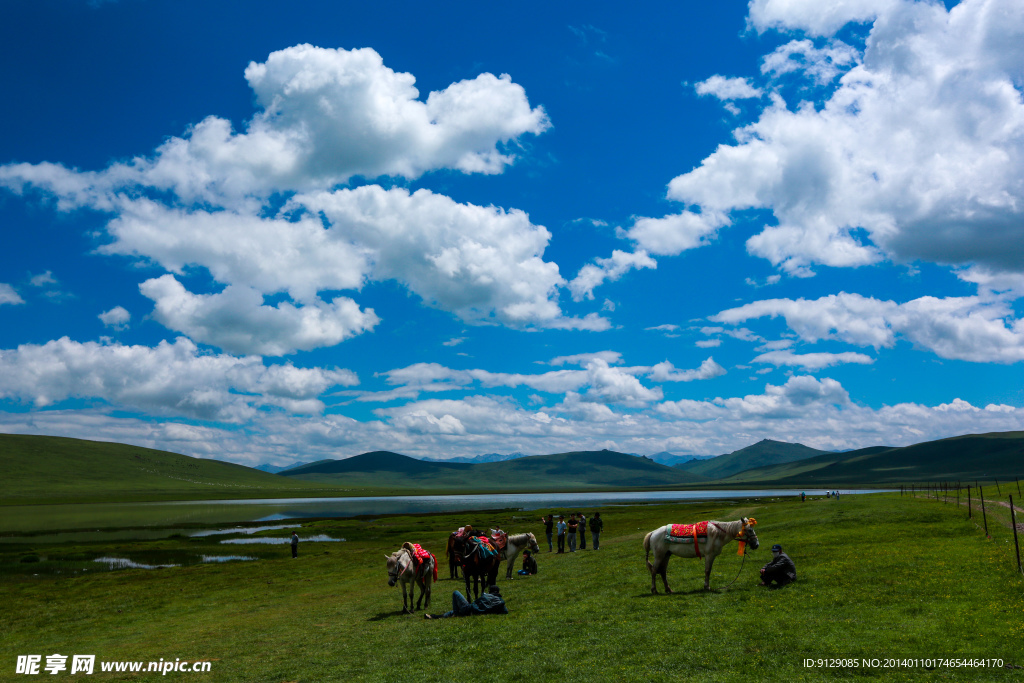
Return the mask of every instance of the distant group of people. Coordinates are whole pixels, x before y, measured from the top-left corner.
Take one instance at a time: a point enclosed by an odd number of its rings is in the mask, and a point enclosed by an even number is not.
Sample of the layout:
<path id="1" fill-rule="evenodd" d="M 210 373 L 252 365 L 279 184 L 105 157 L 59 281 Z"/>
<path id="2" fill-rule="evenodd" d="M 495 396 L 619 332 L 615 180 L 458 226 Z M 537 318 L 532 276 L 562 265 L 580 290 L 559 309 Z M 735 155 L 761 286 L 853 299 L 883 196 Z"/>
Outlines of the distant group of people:
<path id="1" fill-rule="evenodd" d="M 603 521 L 600 516 L 600 512 L 595 512 L 592 518 L 588 521 L 584 513 L 571 513 L 568 522 L 563 514 L 559 516 L 557 526 L 554 520 L 554 515 L 550 514 L 542 518 L 545 528 L 545 532 L 550 552 L 554 552 L 553 535 L 557 529 L 557 554 L 565 553 L 567 543 L 570 552 L 575 552 L 577 545 L 577 536 L 579 540 L 579 550 L 585 550 L 587 546 L 586 535 L 589 522 L 593 550 L 599 550 L 600 535 L 603 529 Z"/>

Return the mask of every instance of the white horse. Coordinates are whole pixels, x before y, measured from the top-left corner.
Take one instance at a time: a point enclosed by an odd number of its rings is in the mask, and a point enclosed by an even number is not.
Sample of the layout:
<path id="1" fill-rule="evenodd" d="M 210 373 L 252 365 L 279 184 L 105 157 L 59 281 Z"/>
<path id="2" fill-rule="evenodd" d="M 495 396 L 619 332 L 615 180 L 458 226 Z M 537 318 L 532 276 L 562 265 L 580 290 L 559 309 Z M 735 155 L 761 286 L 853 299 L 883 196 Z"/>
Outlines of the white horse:
<path id="1" fill-rule="evenodd" d="M 436 559 L 432 556 L 426 560 L 416 563 L 414 545 L 406 541 L 400 549 L 389 556 L 385 555 L 387 559 L 388 585 L 394 587 L 397 583 L 401 583 L 403 599 L 403 612 L 414 613 L 425 599 L 424 609 L 430 606 L 432 584 L 436 578 Z M 416 585 L 420 586 L 420 599 L 414 603 Z M 408 591 L 408 607 L 407 604 L 407 584 L 412 584 Z"/>
<path id="2" fill-rule="evenodd" d="M 539 553 L 540 549 L 535 537 L 533 533 L 522 533 L 508 536 L 504 556 L 507 561 L 506 579 L 513 579 L 514 562 L 522 550 L 528 547 L 534 554 Z"/>
<path id="3" fill-rule="evenodd" d="M 651 574 L 651 592 L 656 594 L 656 577 L 660 573 L 666 593 L 672 593 L 667 582 L 667 564 L 671 555 L 690 558 L 703 556 L 705 563 L 704 589 L 709 590 L 710 579 L 713 563 L 726 544 L 733 540 L 740 540 L 749 543 L 751 549 L 757 549 L 759 544 L 753 525 L 757 522 L 747 518 L 730 522 L 708 521 L 706 539 L 700 539 L 698 549 L 692 543 L 668 542 L 666 536 L 672 527 L 671 523 L 646 534 L 643 543 L 647 567 Z M 649 558 L 652 550 L 654 554 L 654 563 Z"/>

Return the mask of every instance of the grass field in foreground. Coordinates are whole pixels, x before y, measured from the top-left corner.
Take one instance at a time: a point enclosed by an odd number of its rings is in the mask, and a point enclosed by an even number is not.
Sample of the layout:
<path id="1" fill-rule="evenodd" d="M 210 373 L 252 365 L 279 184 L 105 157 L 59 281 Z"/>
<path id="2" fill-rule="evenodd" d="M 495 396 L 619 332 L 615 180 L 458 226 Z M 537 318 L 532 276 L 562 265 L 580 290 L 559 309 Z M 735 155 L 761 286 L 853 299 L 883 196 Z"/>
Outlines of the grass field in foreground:
<path id="1" fill-rule="evenodd" d="M 350 539 L 345 543 L 302 545 L 300 559 L 290 559 L 287 546 L 267 547 L 261 561 L 157 570 L 127 570 L 67 578 L 9 573 L 0 576 L 5 607 L 0 612 L 0 679 L 13 681 L 17 654 L 96 654 L 98 660 L 210 659 L 213 671 L 206 674 L 168 674 L 167 678 L 213 681 L 510 681 L 712 681 L 860 679 L 903 680 L 1021 680 L 1021 669 L 808 669 L 802 664 L 806 658 L 1002 658 L 1005 665 L 1023 666 L 1024 581 L 1016 569 L 1010 529 L 990 524 L 993 540 L 986 539 L 960 508 L 927 500 L 883 494 L 844 497 L 840 500 L 713 502 L 686 505 L 607 508 L 601 550 L 559 555 L 540 553 L 540 575 L 511 582 L 500 580 L 511 614 L 435 622 L 399 613 L 400 591 L 387 587 L 383 556 L 408 539 L 439 553 L 449 530 L 469 521 L 479 528 L 498 523 L 511 532 L 530 530 L 542 536 L 540 523 L 512 522 L 512 512 L 321 521 L 304 524 L 302 535 L 324 530 Z M 750 555 L 737 583 L 727 590 L 702 591 L 702 569 L 697 560 L 672 559 L 668 570 L 675 594 L 651 596 L 640 543 L 646 532 L 664 523 L 756 516 L 762 549 Z M 799 582 L 779 591 L 757 587 L 757 568 L 769 559 L 768 546 L 781 542 L 797 564 Z M 712 586 L 725 586 L 741 566 L 731 543 L 716 565 Z M 170 540 L 116 544 L 108 550 L 121 554 L 211 541 Z M 449 609 L 451 591 L 463 585 L 449 580 L 443 566 L 431 612 Z M 15 552 L 82 552 L 86 547 L 5 549 L 5 561 Z M 140 675 L 95 674 L 97 680 L 138 680 Z"/>

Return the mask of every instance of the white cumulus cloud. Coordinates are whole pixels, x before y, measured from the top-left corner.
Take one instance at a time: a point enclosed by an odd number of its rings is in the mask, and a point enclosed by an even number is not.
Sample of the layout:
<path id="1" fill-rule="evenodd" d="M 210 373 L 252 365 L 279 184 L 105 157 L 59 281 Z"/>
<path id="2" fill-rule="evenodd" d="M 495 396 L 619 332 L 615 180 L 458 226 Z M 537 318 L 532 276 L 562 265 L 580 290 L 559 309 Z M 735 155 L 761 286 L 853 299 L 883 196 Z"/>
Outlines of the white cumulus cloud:
<path id="1" fill-rule="evenodd" d="M 216 346 L 234 354 L 249 354 L 275 356 L 287 355 L 296 351 L 336 345 L 345 339 L 370 330 L 380 321 L 371 309 L 363 310 L 351 299 L 339 296 L 329 303 L 318 300 L 298 307 L 286 302 L 273 306 L 264 305 L 263 295 L 257 290 L 242 286 L 229 286 L 220 294 L 200 295 L 189 293 L 171 274 L 143 282 L 140 286 L 141 293 L 155 302 L 154 317 L 167 328 L 184 333 L 195 341 Z"/>
<path id="2" fill-rule="evenodd" d="M 776 299 L 759 301 L 723 311 L 709 318 L 714 321 L 735 324 L 762 317 L 783 317 L 790 328 L 801 340 L 809 342 L 830 339 L 876 348 L 891 347 L 901 337 L 944 358 L 981 362 L 1013 363 L 1024 359 L 1024 322 L 1014 319 L 1012 310 L 1004 301 L 975 297 L 921 297 L 902 304 L 843 292 L 813 300 Z"/>
<path id="3" fill-rule="evenodd" d="M 126 309 L 121 306 L 117 306 L 108 311 L 101 313 L 98 317 L 105 326 L 110 327 L 116 330 L 122 330 L 127 328 L 131 318 L 130 314 Z"/>
<path id="4" fill-rule="evenodd" d="M 40 408 L 71 398 L 100 399 L 114 406 L 166 415 L 179 415 L 208 420 L 244 422 L 253 418 L 260 406 L 277 406 L 296 413 L 319 413 L 324 407 L 317 397 L 332 386 L 357 384 L 357 377 L 349 370 L 303 369 L 286 366 L 265 366 L 260 358 L 204 354 L 189 340 L 181 338 L 172 343 L 162 342 L 155 347 L 76 342 L 66 337 L 41 345 L 25 344 L 14 349 L 0 350 L 0 398 L 24 401 Z"/>

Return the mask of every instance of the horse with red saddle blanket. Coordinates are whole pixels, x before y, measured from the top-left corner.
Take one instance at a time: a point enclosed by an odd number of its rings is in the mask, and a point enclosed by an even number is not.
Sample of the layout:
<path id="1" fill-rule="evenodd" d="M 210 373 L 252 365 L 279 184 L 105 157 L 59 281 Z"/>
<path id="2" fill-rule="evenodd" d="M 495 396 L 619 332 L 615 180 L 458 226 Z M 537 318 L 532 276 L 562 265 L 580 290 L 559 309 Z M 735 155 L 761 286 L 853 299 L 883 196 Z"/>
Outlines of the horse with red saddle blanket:
<path id="1" fill-rule="evenodd" d="M 743 518 L 732 522 L 706 521 L 688 525 L 668 524 L 649 533 L 644 537 L 645 561 L 652 578 L 651 593 L 657 593 L 656 578 L 660 573 L 666 593 L 672 593 L 667 582 L 667 564 L 671 556 L 703 558 L 705 563 L 705 591 L 710 588 L 710 576 L 714 561 L 727 543 L 737 539 L 740 543 L 739 555 L 745 554 L 745 545 L 749 543 L 751 549 L 757 549 L 759 544 L 754 528 L 756 520 L 752 518 Z M 651 552 L 655 555 L 653 564 L 650 559 Z"/>
<path id="2" fill-rule="evenodd" d="M 435 556 L 416 544 L 405 542 L 400 549 L 387 558 L 388 585 L 392 587 L 401 583 L 403 599 L 403 610 L 412 613 L 419 609 L 425 598 L 424 608 L 429 607 L 430 603 L 432 585 L 437 579 L 437 565 Z M 420 598 L 414 603 L 416 585 L 420 586 Z M 407 584 L 413 584 L 408 590 L 408 605 L 407 602 Z"/>

